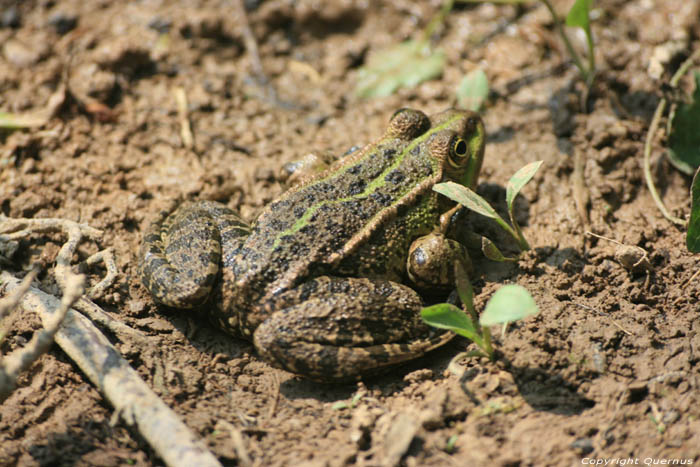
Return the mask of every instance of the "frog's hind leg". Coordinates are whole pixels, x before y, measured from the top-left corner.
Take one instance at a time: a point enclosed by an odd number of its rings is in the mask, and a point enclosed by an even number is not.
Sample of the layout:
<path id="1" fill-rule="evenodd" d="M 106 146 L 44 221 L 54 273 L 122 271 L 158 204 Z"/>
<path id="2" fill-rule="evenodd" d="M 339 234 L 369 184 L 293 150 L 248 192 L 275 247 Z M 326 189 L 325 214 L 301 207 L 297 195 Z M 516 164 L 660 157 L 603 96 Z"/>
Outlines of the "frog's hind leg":
<path id="1" fill-rule="evenodd" d="M 323 276 L 307 282 L 261 306 L 282 310 L 274 313 L 257 328 L 254 335 L 254 343 L 261 357 L 278 367 L 318 380 L 340 381 L 357 379 L 364 375 L 379 373 L 384 367 L 416 358 L 452 339 L 455 334 L 427 326 L 420 317 L 421 299 L 411 288 L 391 281 Z"/>
<path id="2" fill-rule="evenodd" d="M 232 211 L 219 203 L 207 201 L 185 202 L 172 212 L 168 210 L 160 212 L 145 234 L 140 253 L 140 266 L 142 282 L 158 302 L 177 308 L 193 308 L 204 303 L 211 294 L 218 278 L 222 255 L 222 239 L 229 240 L 238 233 L 243 238 L 249 234 L 249 227 Z"/>

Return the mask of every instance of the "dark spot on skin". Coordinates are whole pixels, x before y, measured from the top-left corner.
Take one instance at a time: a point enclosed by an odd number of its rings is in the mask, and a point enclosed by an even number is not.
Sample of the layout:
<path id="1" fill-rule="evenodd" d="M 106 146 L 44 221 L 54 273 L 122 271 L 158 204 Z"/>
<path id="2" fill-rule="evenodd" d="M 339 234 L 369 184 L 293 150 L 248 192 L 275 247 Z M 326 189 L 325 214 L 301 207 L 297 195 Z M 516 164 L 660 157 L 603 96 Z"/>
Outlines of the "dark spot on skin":
<path id="1" fill-rule="evenodd" d="M 366 182 L 363 180 L 357 180 L 353 182 L 348 186 L 348 192 L 351 196 L 359 194 L 363 192 L 366 186 Z"/>
<path id="2" fill-rule="evenodd" d="M 315 293 L 318 287 L 317 281 L 313 280 L 303 284 L 300 288 L 299 295 L 299 301 L 304 302 L 309 299 L 311 295 Z"/>
<path id="3" fill-rule="evenodd" d="M 272 202 L 266 207 L 272 211 L 275 211 L 279 209 L 279 204 L 282 204 L 279 202 Z"/>
<path id="4" fill-rule="evenodd" d="M 298 218 L 304 216 L 302 215 L 306 212 L 306 208 L 302 206 L 297 206 L 299 207 L 294 208 L 293 212 L 296 218 L 297 217 Z"/>
<path id="5" fill-rule="evenodd" d="M 386 175 L 385 180 L 386 181 L 391 183 L 398 184 L 405 180 L 405 174 L 399 170 L 395 169 L 390 172 L 390 173 Z"/>
<path id="6" fill-rule="evenodd" d="M 280 246 L 278 246 L 274 251 L 278 251 L 285 247 L 281 246 L 284 245 L 288 245 L 292 243 L 294 239 L 294 235 L 285 235 L 281 237 L 280 238 Z"/>
<path id="7" fill-rule="evenodd" d="M 307 224 L 305 225 L 299 229 L 299 233 L 300 232 L 304 234 L 308 234 L 312 235 L 316 232 L 316 228 L 313 225 Z"/>
<path id="8" fill-rule="evenodd" d="M 421 153 L 421 147 L 420 145 L 416 145 L 415 147 L 410 150 L 412 151 L 410 151 L 412 155 L 417 156 Z"/>
<path id="9" fill-rule="evenodd" d="M 396 150 L 392 148 L 388 148 L 383 151 L 383 154 L 385 158 L 390 159 L 396 154 Z"/>
<path id="10" fill-rule="evenodd" d="M 199 255 L 199 260 L 202 264 L 206 264 L 210 263 L 213 259 L 214 255 L 213 255 L 208 252 L 200 252 Z M 189 260 L 186 262 L 190 262 Z"/>
<path id="11" fill-rule="evenodd" d="M 377 192 L 375 192 L 370 195 L 370 198 L 381 206 L 387 206 L 391 204 L 392 200 L 391 196 L 388 195 L 383 193 Z"/>
<path id="12" fill-rule="evenodd" d="M 361 164 L 357 164 L 357 165 L 352 166 L 346 171 L 350 174 L 355 175 L 359 174 L 362 169 L 362 165 Z"/>
<path id="13" fill-rule="evenodd" d="M 315 204 L 316 200 L 315 194 L 312 192 L 310 191 L 306 193 L 303 199 L 303 201 L 309 205 Z"/>
<path id="14" fill-rule="evenodd" d="M 375 284 L 375 293 L 382 296 L 387 297 L 391 295 L 394 291 L 394 288 L 389 281 L 376 281 Z"/>
<path id="15" fill-rule="evenodd" d="M 339 280 L 332 280 L 328 282 L 328 292 L 332 294 L 336 293 L 339 294 L 345 294 L 351 291 L 350 290 L 349 284 L 347 281 L 341 279 Z"/>

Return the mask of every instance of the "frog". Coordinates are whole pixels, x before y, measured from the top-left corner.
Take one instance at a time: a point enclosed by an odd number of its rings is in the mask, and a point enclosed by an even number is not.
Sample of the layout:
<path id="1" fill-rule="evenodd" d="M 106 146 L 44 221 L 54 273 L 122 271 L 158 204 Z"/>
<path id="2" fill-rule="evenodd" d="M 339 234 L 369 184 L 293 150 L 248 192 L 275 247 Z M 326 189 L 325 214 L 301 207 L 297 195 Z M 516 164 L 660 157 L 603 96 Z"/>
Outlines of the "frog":
<path id="1" fill-rule="evenodd" d="M 436 264 L 469 264 L 468 254 L 459 242 L 446 236 L 449 217 L 459 206 L 431 189 L 437 183 L 450 180 L 475 188 L 484 156 L 485 128 L 477 112 L 451 109 L 429 116 L 419 110 L 406 108 L 395 111 L 382 137 L 331 164 L 328 168 L 298 182 L 264 208 L 251 225 L 222 203 L 203 200 L 182 202 L 159 212 L 145 232 L 139 255 L 141 281 L 157 303 L 173 308 L 204 311 L 221 330 L 252 342 L 259 357 L 273 366 L 318 381 L 351 381 L 386 371 L 388 367 L 420 357 L 452 340 L 454 333 L 428 326 L 421 318 L 421 289 L 449 287 L 449 274 L 430 279 Z M 424 271 L 421 264 L 432 264 Z"/>

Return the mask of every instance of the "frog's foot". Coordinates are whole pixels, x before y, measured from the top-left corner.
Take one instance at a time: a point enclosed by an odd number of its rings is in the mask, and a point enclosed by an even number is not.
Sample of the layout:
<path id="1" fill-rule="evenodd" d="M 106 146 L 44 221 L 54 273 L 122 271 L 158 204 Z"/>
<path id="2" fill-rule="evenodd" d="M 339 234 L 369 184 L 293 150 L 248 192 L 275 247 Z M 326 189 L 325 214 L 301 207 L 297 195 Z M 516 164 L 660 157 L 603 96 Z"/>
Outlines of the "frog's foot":
<path id="1" fill-rule="evenodd" d="M 142 283 L 151 293 L 156 301 L 172 307 L 189 309 L 202 304 L 210 295 L 218 277 L 222 254 L 222 237 L 231 237 L 234 230 L 239 231 L 246 235 L 249 229 L 233 211 L 218 203 L 207 201 L 182 203 L 174 212 L 164 211 L 160 212 L 145 234 L 140 253 L 140 266 Z"/>
<path id="2" fill-rule="evenodd" d="M 318 380 L 340 381 L 357 379 L 363 375 L 377 373 L 384 367 L 416 358 L 449 341 L 454 334 L 428 327 L 420 317 L 421 301 L 416 292 L 405 286 L 390 281 L 322 276 L 305 283 L 265 304 L 281 310 L 274 313 L 257 328 L 254 335 L 255 346 L 262 358 L 278 367 Z"/>
<path id="3" fill-rule="evenodd" d="M 447 237 L 440 233 L 432 233 L 415 240 L 410 247 L 407 262 L 407 272 L 412 282 L 422 290 L 441 289 L 452 289 L 456 284 L 454 264 L 460 261 L 468 276 L 472 271 L 472 264 L 466 247 L 460 243 Z"/>

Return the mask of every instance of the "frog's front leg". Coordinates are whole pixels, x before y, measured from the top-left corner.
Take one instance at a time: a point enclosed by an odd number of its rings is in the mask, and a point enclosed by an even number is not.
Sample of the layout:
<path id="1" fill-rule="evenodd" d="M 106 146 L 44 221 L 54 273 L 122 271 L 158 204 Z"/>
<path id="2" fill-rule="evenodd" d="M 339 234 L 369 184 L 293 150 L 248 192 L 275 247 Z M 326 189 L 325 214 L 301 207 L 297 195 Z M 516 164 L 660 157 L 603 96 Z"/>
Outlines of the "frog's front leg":
<path id="1" fill-rule="evenodd" d="M 219 203 L 208 201 L 185 202 L 173 211 L 167 210 L 161 211 L 145 233 L 140 253 L 141 281 L 157 301 L 168 306 L 187 309 L 202 305 L 210 296 L 219 278 L 222 259 L 226 260 L 239 243 L 243 242 L 251 230 L 237 215 L 234 211 Z"/>
<path id="2" fill-rule="evenodd" d="M 428 327 L 420 318 L 421 300 L 415 291 L 403 285 L 384 280 L 322 276 L 311 280 L 262 304 L 263 309 L 276 310 L 254 332 L 254 343 L 261 357 L 278 367 L 318 380 L 352 380 L 366 374 L 377 373 L 381 368 L 418 357 L 450 340 L 454 334 Z"/>

